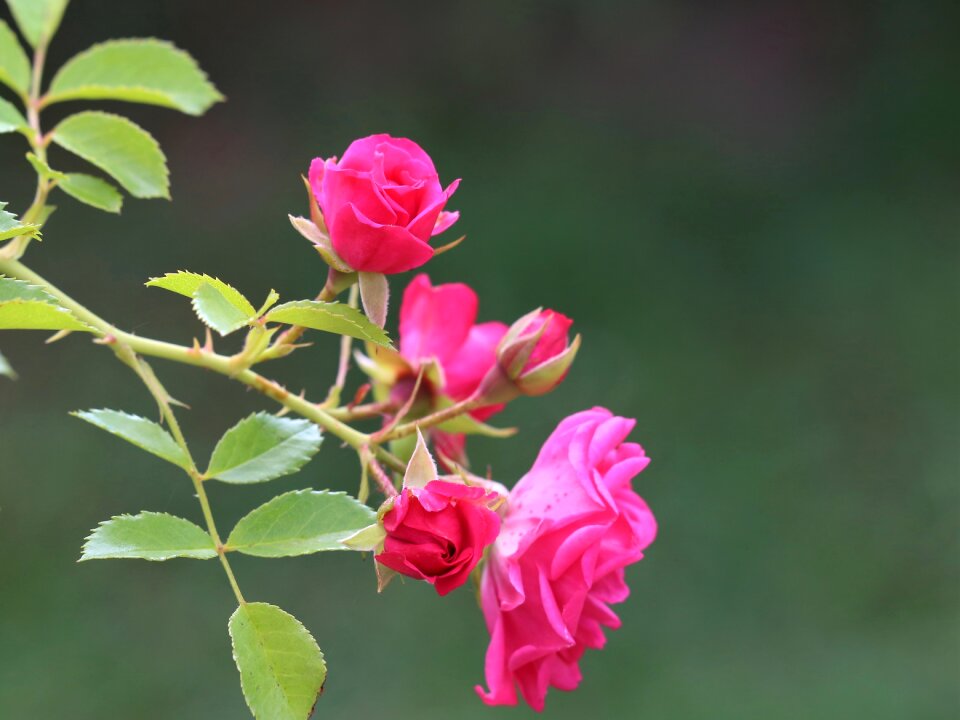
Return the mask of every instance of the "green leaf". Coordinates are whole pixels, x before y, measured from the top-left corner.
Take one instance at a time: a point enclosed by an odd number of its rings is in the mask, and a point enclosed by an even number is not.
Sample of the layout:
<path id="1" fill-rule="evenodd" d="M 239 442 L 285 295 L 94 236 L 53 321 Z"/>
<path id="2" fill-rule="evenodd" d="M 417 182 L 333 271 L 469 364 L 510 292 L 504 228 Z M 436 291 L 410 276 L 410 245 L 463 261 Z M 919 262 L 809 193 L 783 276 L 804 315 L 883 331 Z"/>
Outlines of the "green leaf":
<path id="1" fill-rule="evenodd" d="M 28 93 L 31 73 L 30 62 L 15 34 L 12 30 L 4 21 L 0 20 L 0 82 L 8 86 L 20 95 L 25 97 Z"/>
<path id="2" fill-rule="evenodd" d="M 344 304 L 305 300 L 285 303 L 273 308 L 265 317 L 267 321 L 283 323 L 349 336 L 391 348 L 391 343 L 387 334 L 368 319 L 358 310 Z"/>
<path id="3" fill-rule="evenodd" d="M 39 225 L 31 224 L 22 224 L 16 216 L 4 210 L 7 204 L 6 202 L 0 202 L 0 241 L 23 235 L 29 235 L 37 233 L 40 227 Z"/>
<path id="4" fill-rule="evenodd" d="M 28 125 L 26 120 L 15 106 L 3 98 L 0 98 L 0 134 L 12 132 L 28 132 Z"/>
<path id="5" fill-rule="evenodd" d="M 180 271 L 176 273 L 167 273 L 162 277 L 152 278 L 146 283 L 146 287 L 158 287 L 193 299 L 201 285 L 205 283 L 214 287 L 232 305 L 248 317 L 256 317 L 256 311 L 246 297 L 230 285 L 218 279 L 205 274 L 201 274 L 185 271 Z"/>
<path id="6" fill-rule="evenodd" d="M 58 305 L 57 299 L 51 295 L 43 288 L 39 286 L 32 285 L 24 281 L 0 276 L 0 302 L 15 300 L 36 300 Z"/>
<path id="7" fill-rule="evenodd" d="M 0 374 L 14 380 L 18 378 L 17 374 L 6 358 L 0 352 Z"/>
<path id="8" fill-rule="evenodd" d="M 53 78 L 47 98 L 47 104 L 69 100 L 117 100 L 158 105 L 175 109 L 193 115 L 201 115 L 213 104 L 223 98 L 190 55 L 167 42 L 154 39 L 123 39 L 97 44 L 68 61 Z"/>
<path id="9" fill-rule="evenodd" d="M 247 515 L 238 522 L 227 540 L 227 549 L 258 557 L 283 557 L 303 555 L 322 551 L 349 550 L 342 541 L 376 521 L 376 512 L 344 493 L 323 491 L 299 490 L 277 496 Z"/>
<path id="10" fill-rule="evenodd" d="M 190 461 L 186 454 L 169 433 L 158 424 L 144 418 L 118 411 L 106 409 L 73 412 L 72 414 L 131 443 L 138 447 L 186 470 L 190 469 Z"/>
<path id="11" fill-rule="evenodd" d="M 87 111 L 70 116 L 64 120 L 54 129 L 52 137 L 55 143 L 93 164 L 109 174 L 135 198 L 169 198 L 169 182 L 166 158 L 151 135 L 127 118 L 102 112 Z"/>
<path id="12" fill-rule="evenodd" d="M 31 152 L 26 153 L 27 160 L 34 168 L 39 176 L 49 179 L 60 181 L 67 176 L 63 173 L 52 169 L 49 164 Z"/>
<path id="13" fill-rule="evenodd" d="M 78 173 L 68 173 L 59 183 L 60 189 L 77 200 L 101 210 L 118 214 L 122 209 L 123 197 L 117 188 L 104 180 L 94 176 Z"/>
<path id="14" fill-rule="evenodd" d="M 90 332 L 91 328 L 77 319 L 65 308 L 44 301 L 13 300 L 0 303 L 0 330 L 66 330 Z"/>
<path id="15" fill-rule="evenodd" d="M 188 520 L 164 513 L 144 512 L 134 516 L 128 515 L 117 516 L 100 524 L 85 541 L 80 561 L 99 559 L 143 559 L 153 561 L 162 561 L 177 557 L 197 559 L 211 559 L 218 555 L 211 536 L 201 528 Z"/>
<path id="16" fill-rule="evenodd" d="M 247 603 L 240 606 L 229 619 L 229 626 L 234 658 L 241 676 L 241 684 L 247 704 L 257 720 L 306 720 L 312 714 L 312 710 L 322 690 L 326 675 L 326 667 L 322 653 L 310 633 L 296 618 L 277 607 L 266 603 Z"/>
<path id="17" fill-rule="evenodd" d="M 262 412 L 247 417 L 225 433 L 214 449 L 206 477 L 230 483 L 242 484 L 263 482 L 298 471 L 318 452 L 322 438 L 319 428 L 308 420 L 281 418 Z"/>
<path id="18" fill-rule="evenodd" d="M 231 296 L 221 291 L 219 286 L 206 282 L 202 282 L 194 293 L 192 305 L 197 315 L 204 323 L 218 332 L 221 336 L 225 336 L 245 325 L 256 316 L 253 307 L 249 307 L 250 313 L 244 311 L 250 302 L 244 302 L 244 308 L 238 307 L 231 302 Z"/>
<path id="19" fill-rule="evenodd" d="M 8 5 L 21 31 L 31 45 L 35 48 L 42 43 L 48 44 L 57 30 L 69 0 L 7 0 Z"/>

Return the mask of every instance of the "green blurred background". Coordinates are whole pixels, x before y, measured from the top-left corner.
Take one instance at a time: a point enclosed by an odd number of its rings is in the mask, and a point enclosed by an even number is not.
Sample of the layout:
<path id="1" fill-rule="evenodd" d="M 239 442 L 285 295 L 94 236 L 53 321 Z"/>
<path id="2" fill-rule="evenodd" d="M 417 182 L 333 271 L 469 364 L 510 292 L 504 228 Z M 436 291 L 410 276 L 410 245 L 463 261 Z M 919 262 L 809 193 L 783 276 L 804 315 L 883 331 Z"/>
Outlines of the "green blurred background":
<path id="1" fill-rule="evenodd" d="M 147 277 L 182 268 L 219 274 L 256 299 L 273 287 L 290 299 L 314 295 L 325 269 L 284 217 L 306 207 L 299 176 L 314 156 L 340 154 L 351 139 L 377 131 L 409 136 L 429 149 L 444 180 L 464 178 L 454 201 L 468 242 L 427 266 L 434 281 L 466 280 L 481 293 L 481 319 L 511 319 L 542 303 L 573 315 L 586 344 L 568 381 L 548 398 L 516 401 L 500 419 L 523 428 L 519 439 L 473 443 L 473 461 L 512 485 L 560 417 L 599 403 L 632 418 L 653 462 L 635 483 L 661 522 L 660 538 L 628 576 L 633 592 L 604 651 L 587 653 L 581 689 L 548 696 L 547 715 L 556 718 L 955 718 L 960 713 L 958 603 L 958 220 L 958 5 L 932 2 L 463 2 L 119 2 L 75 0 L 50 53 L 55 66 L 99 39 L 134 36 L 167 37 L 195 55 L 229 99 L 199 120 L 160 109 L 115 105 L 156 133 L 170 158 L 175 203 L 128 201 L 121 217 L 106 216 L 64 198 L 28 263 L 122 327 L 183 343 L 201 332 L 185 301 L 141 286 Z M 44 347 L 41 334 L 7 333 L 0 347 L 22 375 L 17 383 L 0 380 L 0 718 L 230 719 L 247 717 L 225 631 L 232 595 L 215 563 L 74 562 L 88 529 L 113 514 L 150 509 L 199 518 L 189 483 L 178 471 L 66 415 L 68 410 L 105 406 L 152 415 L 156 410 L 133 376 L 82 337 Z M 470 591 L 440 599 L 425 585 L 408 582 L 377 596 L 370 561 L 336 554 L 276 561 L 237 557 L 234 565 L 248 597 L 276 603 L 303 619 L 325 650 L 331 671 L 316 717 L 415 719 L 532 717 L 528 709 L 487 709 L 472 692 L 481 677 L 486 634 Z M 201 457 L 233 421 L 270 403 L 219 377 L 155 362 L 175 396 L 191 405 L 183 425 Z M 331 440 L 303 473 L 259 487 L 211 486 L 212 502 L 224 528 L 277 492 L 303 487 L 357 488 L 356 460 Z M 332 378 L 336 340 L 316 336 L 316 346 L 265 370 L 318 399 Z M 8 135 L 0 141 L 1 196 L 20 212 L 33 194 L 22 140 Z M 54 150 L 57 168 L 80 167 Z M 50 111 L 51 121 L 78 106 Z"/>

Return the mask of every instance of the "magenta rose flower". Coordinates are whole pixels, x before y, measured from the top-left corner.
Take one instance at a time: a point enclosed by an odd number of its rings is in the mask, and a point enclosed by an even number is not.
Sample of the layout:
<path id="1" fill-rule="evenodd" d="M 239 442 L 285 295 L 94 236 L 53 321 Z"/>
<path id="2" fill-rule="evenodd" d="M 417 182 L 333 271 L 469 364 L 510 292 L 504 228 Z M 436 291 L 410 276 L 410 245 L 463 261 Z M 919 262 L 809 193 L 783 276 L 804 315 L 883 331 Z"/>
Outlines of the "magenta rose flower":
<path id="1" fill-rule="evenodd" d="M 414 278 L 404 291 L 400 312 L 400 354 L 409 364 L 414 375 L 422 363 L 435 360 L 442 371 L 442 386 L 434 390 L 456 401 L 465 400 L 473 394 L 486 374 L 497 364 L 496 347 L 507 331 L 507 325 L 499 322 L 476 323 L 479 301 L 476 293 L 464 283 L 452 283 L 433 286 L 425 273 Z M 485 419 L 501 409 L 502 405 L 478 409 L 472 414 L 479 419 Z"/>
<path id="2" fill-rule="evenodd" d="M 504 526 L 490 553 L 482 581 L 482 606 L 491 639 L 486 655 L 485 674 L 489 690 L 476 688 L 482 699 L 489 705 L 512 705 L 517 703 L 516 687 L 526 702 L 538 711 L 543 709 L 548 686 L 571 691 L 580 683 L 579 660 L 587 648 L 602 648 L 605 642 L 604 627 L 615 628 L 621 623 L 608 605 L 624 601 L 630 592 L 624 580 L 624 568 L 642 558 L 644 549 L 653 541 L 658 526 L 646 504 L 632 489 L 630 480 L 650 462 L 638 444 L 624 442 L 636 421 L 614 416 L 606 409 L 596 408 L 565 418 L 544 445 L 533 467 L 510 493 Z"/>
<path id="3" fill-rule="evenodd" d="M 422 488 L 405 487 L 381 520 L 386 535 L 382 550 L 375 556 L 378 562 L 394 571 L 432 584 L 439 595 L 443 596 L 465 583 L 483 555 L 484 549 L 496 539 L 500 525 L 499 515 L 488 507 L 499 500 L 499 495 L 484 488 L 434 479 Z"/>
<path id="4" fill-rule="evenodd" d="M 392 274 L 407 271 L 423 265 L 435 252 L 428 243 L 431 237 L 449 228 L 459 218 L 459 213 L 443 210 L 460 181 L 455 181 L 443 189 L 432 160 L 422 148 L 411 140 L 379 134 L 356 140 L 348 147 L 341 160 L 317 158 L 311 163 L 308 180 L 324 219 L 334 252 L 352 269 L 360 272 Z"/>

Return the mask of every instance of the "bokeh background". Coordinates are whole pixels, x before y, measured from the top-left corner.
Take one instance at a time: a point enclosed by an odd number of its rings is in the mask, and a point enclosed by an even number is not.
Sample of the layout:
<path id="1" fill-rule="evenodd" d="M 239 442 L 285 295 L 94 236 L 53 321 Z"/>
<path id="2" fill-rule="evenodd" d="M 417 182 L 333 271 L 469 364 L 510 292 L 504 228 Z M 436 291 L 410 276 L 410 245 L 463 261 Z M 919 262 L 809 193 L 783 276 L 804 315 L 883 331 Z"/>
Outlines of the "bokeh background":
<path id="1" fill-rule="evenodd" d="M 568 381 L 548 398 L 515 402 L 500 419 L 524 428 L 517 440 L 474 442 L 474 462 L 510 485 L 530 466 L 539 445 L 562 416 L 598 403 L 639 420 L 635 434 L 655 460 L 635 483 L 659 517 L 661 536 L 628 576 L 633 592 L 604 651 L 586 655 L 581 689 L 548 696 L 548 718 L 957 718 L 958 714 L 958 366 L 958 77 L 957 4 L 929 2 L 452 1 L 439 3 L 74 0 L 51 52 L 53 66 L 100 39 L 134 36 L 167 37 L 194 54 L 230 100 L 200 119 L 133 105 L 114 106 L 154 131 L 170 157 L 174 203 L 128 200 L 121 217 L 105 216 L 65 198 L 28 259 L 32 266 L 128 330 L 185 343 L 200 330 L 185 301 L 141 286 L 147 277 L 182 268 L 219 274 L 256 299 L 273 287 L 289 299 L 314 296 L 325 275 L 319 259 L 285 220 L 306 207 L 300 176 L 313 156 L 340 154 L 352 138 L 381 131 L 415 138 L 433 155 L 443 179 L 464 178 L 455 200 L 468 242 L 427 266 L 435 281 L 466 280 L 480 292 L 482 319 L 511 319 L 542 303 L 573 315 L 586 344 Z M 189 484 L 178 471 L 66 415 L 68 410 L 105 406 L 153 415 L 152 403 L 131 374 L 81 337 L 44 347 L 41 334 L 7 333 L 0 346 L 22 375 L 17 383 L 0 378 L 0 718 L 228 719 L 247 717 L 224 627 L 234 603 L 221 571 L 213 563 L 74 562 L 88 530 L 112 514 L 150 509 L 199 518 Z M 317 718 L 532 718 L 528 709 L 486 709 L 471 690 L 481 680 L 486 631 L 470 591 L 440 599 L 426 586 L 409 582 L 376 596 L 371 564 L 349 554 L 275 561 L 236 557 L 235 566 L 247 596 L 279 604 L 302 619 L 318 639 L 332 668 Z M 270 404 L 219 377 L 156 362 L 174 395 L 193 406 L 182 421 L 200 457 L 237 418 Z M 331 441 L 301 474 L 258 487 L 211 486 L 212 502 L 224 528 L 275 493 L 305 486 L 356 490 L 356 459 Z M 320 398 L 332 377 L 335 340 L 316 337 L 316 346 L 267 369 L 289 385 Z M 6 135 L 0 143 L 0 196 L 22 211 L 33 193 L 22 140 Z M 80 167 L 60 152 L 56 167 Z"/>

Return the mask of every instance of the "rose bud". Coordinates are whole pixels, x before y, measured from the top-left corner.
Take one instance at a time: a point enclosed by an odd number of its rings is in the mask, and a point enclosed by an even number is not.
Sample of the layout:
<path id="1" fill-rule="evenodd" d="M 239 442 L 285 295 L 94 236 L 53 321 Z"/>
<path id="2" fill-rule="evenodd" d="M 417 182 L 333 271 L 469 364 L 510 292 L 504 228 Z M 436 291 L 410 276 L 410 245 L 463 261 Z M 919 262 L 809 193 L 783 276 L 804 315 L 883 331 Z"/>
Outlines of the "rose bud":
<path id="1" fill-rule="evenodd" d="M 349 146 L 341 159 L 314 158 L 309 170 L 308 182 L 319 208 L 320 216 L 314 219 L 315 226 L 328 234 L 334 253 L 349 269 L 363 273 L 393 274 L 410 270 L 425 264 L 435 251 L 428 243 L 431 237 L 449 228 L 459 218 L 459 212 L 444 212 L 444 207 L 458 185 L 459 179 L 443 189 L 432 160 L 422 148 L 411 140 L 380 134 L 356 140 Z"/>
<path id="2" fill-rule="evenodd" d="M 497 348 L 497 367 L 487 375 L 478 391 L 487 402 L 505 402 L 518 395 L 537 396 L 549 392 L 564 380 L 580 346 L 580 335 L 569 341 L 569 330 L 572 325 L 572 320 L 560 313 L 550 310 L 538 309 L 517 320 L 509 329 Z"/>
<path id="3" fill-rule="evenodd" d="M 581 679 L 579 661 L 586 649 L 604 647 L 604 628 L 618 628 L 621 622 L 608 605 L 624 601 L 629 594 L 623 568 L 642 559 L 645 548 L 655 539 L 657 527 L 653 514 L 631 486 L 632 479 L 650 463 L 639 444 L 624 442 L 636 421 L 615 416 L 601 407 L 565 418 L 546 442 L 532 468 L 510 492 L 502 531 L 490 551 L 481 582 L 481 604 L 491 638 L 484 663 L 488 690 L 476 689 L 488 705 L 516 705 L 518 689 L 529 706 L 542 711 L 549 685 L 562 690 L 575 690 Z"/>
<path id="4" fill-rule="evenodd" d="M 354 549 L 375 549 L 381 588 L 388 582 L 390 571 L 429 582 L 442 597 L 465 583 L 483 556 L 484 550 L 496 539 L 501 521 L 495 509 L 502 504 L 503 495 L 489 483 L 466 484 L 462 476 L 438 477 L 436 467 L 426 448 L 423 438 L 418 434 L 417 446 L 409 462 L 400 494 L 386 501 L 380 511 L 379 529 L 374 525 L 343 542 Z"/>

